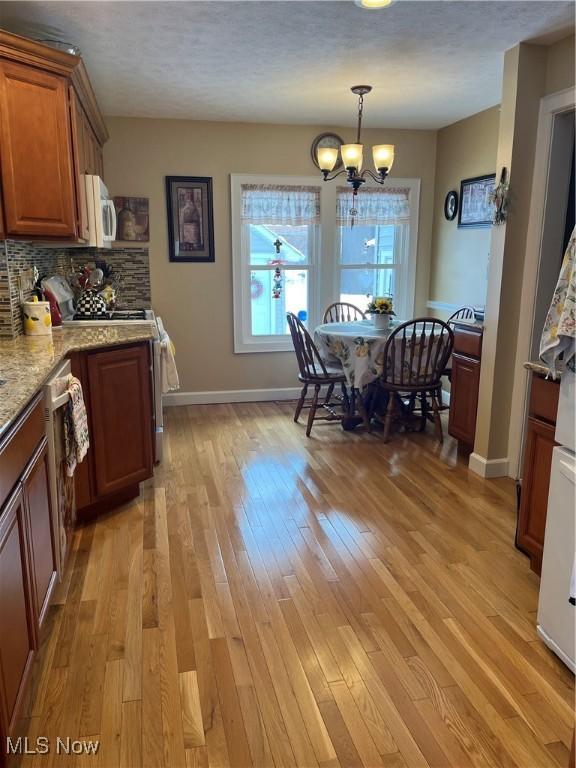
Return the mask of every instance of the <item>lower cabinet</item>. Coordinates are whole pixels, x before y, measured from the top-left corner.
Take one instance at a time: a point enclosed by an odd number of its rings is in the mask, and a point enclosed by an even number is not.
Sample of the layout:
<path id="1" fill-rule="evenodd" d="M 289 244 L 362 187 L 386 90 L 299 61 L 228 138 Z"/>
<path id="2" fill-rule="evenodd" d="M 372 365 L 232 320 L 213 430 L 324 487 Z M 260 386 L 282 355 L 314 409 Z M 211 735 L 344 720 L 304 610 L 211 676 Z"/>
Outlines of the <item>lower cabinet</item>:
<path id="1" fill-rule="evenodd" d="M 555 423 L 559 392 L 559 386 L 557 382 L 533 375 L 531 383 L 530 400 L 524 451 L 521 498 L 516 537 L 516 546 L 529 556 L 531 569 L 539 574 L 541 569 L 552 458 L 552 452 L 555 445 Z"/>
<path id="2" fill-rule="evenodd" d="M 13 735 L 35 651 L 39 644 L 40 632 L 56 577 L 55 556 L 47 459 L 47 441 L 44 432 L 43 406 L 41 397 L 37 397 L 0 442 L 0 745 L 0 766 L 3 765 L 7 736 Z"/>
<path id="3" fill-rule="evenodd" d="M 0 729 L 2 737 L 2 754 L 5 746 L 5 737 L 12 732 L 20 698 L 24 691 L 28 671 L 33 658 L 36 641 L 35 623 L 33 616 L 33 602 L 29 568 L 26 515 L 23 488 L 19 486 L 2 510 L 0 520 L 0 614 L 2 625 L 0 636 Z"/>
<path id="4" fill-rule="evenodd" d="M 89 414 L 90 448 L 86 459 L 78 468 L 76 479 L 76 496 L 79 517 L 85 519 L 139 493 L 139 483 L 153 475 L 153 419 L 151 365 L 149 343 L 143 342 L 99 351 L 77 353 L 72 358 L 72 371 L 81 380 Z"/>
<path id="5" fill-rule="evenodd" d="M 451 392 L 448 433 L 469 447 L 473 446 L 475 437 L 480 374 L 480 361 L 469 358 L 455 353 L 452 357 Z"/>
<path id="6" fill-rule="evenodd" d="M 475 322 L 455 320 L 451 322 L 454 334 L 454 343 L 450 378 L 451 386 L 448 430 L 450 435 L 454 437 L 464 446 L 468 449 L 474 447 L 480 378 L 481 355 L 483 336 L 483 326 Z"/>

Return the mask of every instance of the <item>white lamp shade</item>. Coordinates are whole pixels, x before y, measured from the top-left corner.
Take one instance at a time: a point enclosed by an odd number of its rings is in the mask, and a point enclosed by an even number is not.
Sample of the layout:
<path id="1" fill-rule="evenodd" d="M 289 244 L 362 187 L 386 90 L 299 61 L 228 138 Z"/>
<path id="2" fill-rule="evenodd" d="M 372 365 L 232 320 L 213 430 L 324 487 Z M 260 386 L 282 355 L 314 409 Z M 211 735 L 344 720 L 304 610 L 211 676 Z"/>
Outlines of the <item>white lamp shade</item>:
<path id="1" fill-rule="evenodd" d="M 341 152 L 343 164 L 346 169 L 350 169 L 351 168 L 359 172 L 362 167 L 363 153 L 363 144 L 345 144 L 341 146 Z"/>
<path id="2" fill-rule="evenodd" d="M 330 172 L 336 164 L 338 156 L 338 149 L 330 147 L 319 147 L 317 150 L 317 159 L 320 170 Z"/>
<path id="3" fill-rule="evenodd" d="M 373 160 L 376 170 L 383 168 L 387 168 L 389 173 L 391 169 L 394 161 L 394 145 L 390 144 L 386 144 L 382 145 L 376 145 L 372 147 Z"/>

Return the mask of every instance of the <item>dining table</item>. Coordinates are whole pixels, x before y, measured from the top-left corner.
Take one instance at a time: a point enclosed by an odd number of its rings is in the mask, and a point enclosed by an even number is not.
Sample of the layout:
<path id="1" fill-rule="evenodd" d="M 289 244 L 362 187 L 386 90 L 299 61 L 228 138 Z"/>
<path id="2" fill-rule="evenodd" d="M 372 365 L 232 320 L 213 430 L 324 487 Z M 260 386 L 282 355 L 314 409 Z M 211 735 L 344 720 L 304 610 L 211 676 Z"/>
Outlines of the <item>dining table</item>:
<path id="1" fill-rule="evenodd" d="M 363 406 L 360 412 L 366 414 L 370 408 L 369 400 L 374 394 L 374 390 L 369 385 L 376 381 L 383 371 L 384 351 L 387 339 L 400 321 L 393 322 L 387 330 L 376 329 L 371 319 L 343 322 L 325 323 L 317 326 L 314 332 L 314 341 L 319 352 L 325 362 L 338 364 L 342 366 L 351 395 L 349 415 L 342 419 L 342 425 L 345 430 L 352 429 L 362 423 L 364 418 L 356 413 L 356 405 Z"/>
<path id="2" fill-rule="evenodd" d="M 399 322 L 394 323 L 387 330 L 380 330 L 375 328 L 371 319 L 342 322 L 327 323 L 317 326 L 314 332 L 314 340 L 320 354 L 326 362 L 335 362 L 341 364 L 349 387 L 361 392 L 381 375 L 383 368 L 384 350 L 387 339 Z"/>

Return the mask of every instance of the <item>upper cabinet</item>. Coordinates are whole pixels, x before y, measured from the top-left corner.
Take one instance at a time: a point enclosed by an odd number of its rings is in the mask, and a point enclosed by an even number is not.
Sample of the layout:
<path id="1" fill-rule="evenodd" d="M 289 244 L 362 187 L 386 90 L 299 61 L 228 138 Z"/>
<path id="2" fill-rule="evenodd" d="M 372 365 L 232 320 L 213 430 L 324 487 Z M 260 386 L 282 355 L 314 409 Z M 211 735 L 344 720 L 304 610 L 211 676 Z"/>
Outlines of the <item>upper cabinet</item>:
<path id="1" fill-rule="evenodd" d="M 75 194 L 72 168 L 70 126 L 68 116 L 68 96 L 66 79 L 25 65 L 0 61 L 0 144 L 2 159 L 2 182 L 6 231 L 10 235 L 35 235 L 67 238 L 76 235 Z"/>
<path id="2" fill-rule="evenodd" d="M 87 238 L 87 216 L 84 183 L 85 174 L 103 175 L 102 147 L 107 137 L 106 129 L 81 59 L 43 45 L 0 30 L 0 175 L 1 187 L 0 210 L 0 237 L 82 242 Z"/>

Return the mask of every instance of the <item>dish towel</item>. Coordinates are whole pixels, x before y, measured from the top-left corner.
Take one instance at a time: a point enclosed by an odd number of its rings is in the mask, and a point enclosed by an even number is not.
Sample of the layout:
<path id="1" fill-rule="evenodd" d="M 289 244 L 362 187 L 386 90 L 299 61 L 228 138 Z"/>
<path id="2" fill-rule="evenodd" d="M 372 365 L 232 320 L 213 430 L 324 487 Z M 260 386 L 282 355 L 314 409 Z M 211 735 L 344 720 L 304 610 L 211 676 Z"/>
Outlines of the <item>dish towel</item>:
<path id="1" fill-rule="evenodd" d="M 571 236 L 563 261 L 559 278 L 545 323 L 540 345 L 540 358 L 547 366 L 552 377 L 556 377 L 558 360 L 562 354 L 564 365 L 574 371 L 574 356 L 576 349 L 576 227 Z"/>
<path id="2" fill-rule="evenodd" d="M 174 356 L 175 350 L 174 346 L 166 331 L 163 331 L 160 339 L 162 360 L 161 370 L 162 374 L 162 392 L 165 393 L 179 389 L 179 379 Z"/>
<path id="3" fill-rule="evenodd" d="M 64 412 L 64 428 L 66 469 L 68 476 L 73 476 L 77 465 L 83 460 L 89 447 L 89 437 L 88 422 L 81 384 L 77 377 L 69 376 L 68 383 L 69 401 Z"/>

